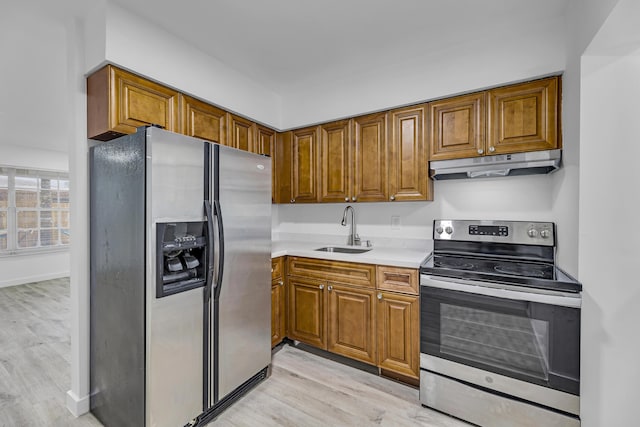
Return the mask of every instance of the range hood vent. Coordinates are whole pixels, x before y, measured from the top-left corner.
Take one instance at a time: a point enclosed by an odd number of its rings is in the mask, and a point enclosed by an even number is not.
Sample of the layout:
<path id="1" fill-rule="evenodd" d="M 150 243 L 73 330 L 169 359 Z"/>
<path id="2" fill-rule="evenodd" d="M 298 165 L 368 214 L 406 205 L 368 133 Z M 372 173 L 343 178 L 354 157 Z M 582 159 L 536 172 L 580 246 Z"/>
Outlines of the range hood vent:
<path id="1" fill-rule="evenodd" d="M 430 161 L 430 176 L 435 180 L 462 179 L 473 178 L 527 175 L 551 173 L 560 168 L 561 158 L 561 149 L 554 150 L 487 156 L 461 159 Z"/>

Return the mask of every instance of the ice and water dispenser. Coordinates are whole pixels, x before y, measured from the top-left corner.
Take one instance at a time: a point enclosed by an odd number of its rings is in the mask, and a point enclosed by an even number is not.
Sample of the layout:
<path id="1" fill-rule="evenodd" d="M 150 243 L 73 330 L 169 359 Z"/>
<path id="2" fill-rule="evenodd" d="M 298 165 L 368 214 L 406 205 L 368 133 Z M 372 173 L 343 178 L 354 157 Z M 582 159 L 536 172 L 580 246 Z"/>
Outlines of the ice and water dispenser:
<path id="1" fill-rule="evenodd" d="M 206 282 L 207 239 L 206 230 L 206 222 L 170 222 L 170 223 L 156 223 L 157 237 L 157 266 L 156 297 L 159 298 L 196 288 L 204 286 Z"/>

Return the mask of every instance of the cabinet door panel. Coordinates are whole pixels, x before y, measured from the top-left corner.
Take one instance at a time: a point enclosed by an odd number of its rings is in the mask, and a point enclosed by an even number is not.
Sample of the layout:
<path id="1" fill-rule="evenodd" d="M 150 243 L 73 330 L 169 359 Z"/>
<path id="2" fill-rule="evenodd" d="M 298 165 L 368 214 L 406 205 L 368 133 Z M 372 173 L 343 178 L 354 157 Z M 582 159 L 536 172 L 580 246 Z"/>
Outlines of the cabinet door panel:
<path id="1" fill-rule="evenodd" d="M 318 154 L 317 127 L 292 131 L 292 169 L 291 173 L 292 179 L 291 188 L 292 202 L 296 203 L 301 202 L 314 202 L 318 200 L 317 183 L 317 168 Z"/>
<path id="2" fill-rule="evenodd" d="M 381 292 L 377 309 L 378 347 L 378 364 L 381 368 L 396 372 L 414 378 L 418 378 L 419 372 L 419 297 Z"/>
<path id="3" fill-rule="evenodd" d="M 256 128 L 256 136 L 257 134 L 256 143 L 254 149 L 255 153 L 264 155 L 269 156 L 273 158 L 274 152 L 273 152 L 275 145 L 276 132 L 270 129 L 263 126 L 257 125 Z"/>
<path id="4" fill-rule="evenodd" d="M 272 272 L 272 280 L 274 280 L 279 279 L 283 277 L 284 264 L 283 257 L 279 257 L 277 258 L 273 258 L 272 261 L 271 274 Z"/>
<path id="5" fill-rule="evenodd" d="M 152 124 L 161 126 L 165 129 L 172 131 L 178 131 L 178 115 L 179 93 L 171 89 L 108 65 L 104 70 L 90 76 L 89 80 L 103 78 L 108 76 L 109 82 L 108 86 L 109 92 L 104 94 L 104 103 L 109 105 L 109 131 L 119 132 L 124 134 L 136 132 L 137 127 Z M 88 103 L 91 104 L 91 98 L 95 98 L 98 94 L 92 94 L 90 88 L 95 86 L 88 80 Z M 93 108 L 88 105 L 90 113 Z"/>
<path id="6" fill-rule="evenodd" d="M 316 281 L 298 277 L 290 276 L 288 281 L 289 291 L 289 337 L 326 350 L 326 319 L 324 293 L 324 282 Z"/>
<path id="7" fill-rule="evenodd" d="M 321 126 L 321 148 L 320 152 L 321 164 L 320 175 L 321 173 L 321 192 L 320 201 L 325 202 L 344 202 L 350 200 L 350 162 L 351 142 L 350 121 L 347 120 L 331 123 Z"/>
<path id="8" fill-rule="evenodd" d="M 427 200 L 433 200 L 432 184 L 427 173 L 427 153 L 425 141 L 424 121 L 425 111 L 423 107 L 413 107 L 404 109 L 395 110 L 390 113 L 389 154 L 390 158 L 389 183 L 390 201 Z"/>
<path id="9" fill-rule="evenodd" d="M 480 92 L 475 94 L 467 95 L 430 103 L 431 128 L 430 135 L 430 160 L 439 160 L 479 156 L 484 154 L 485 140 L 485 94 Z"/>
<path id="10" fill-rule="evenodd" d="M 352 201 L 387 201 L 388 188 L 387 183 L 387 150 L 386 131 L 387 113 L 364 116 L 354 119 L 355 142 L 354 151 L 354 172 Z"/>
<path id="11" fill-rule="evenodd" d="M 283 339 L 285 335 L 285 288 L 281 278 L 278 280 L 272 282 L 271 299 L 271 332 L 272 330 L 271 343 L 272 347 L 280 343 Z"/>
<path id="12" fill-rule="evenodd" d="M 254 123 L 246 119 L 230 114 L 229 115 L 229 136 L 227 145 L 245 151 L 251 151 L 254 149 L 255 127 Z"/>
<path id="13" fill-rule="evenodd" d="M 552 78 L 500 88 L 489 91 L 489 129 L 488 154 L 497 154 L 552 149 L 559 148 L 560 144 L 558 137 L 558 90 L 559 80 L 556 76 Z"/>
<path id="14" fill-rule="evenodd" d="M 182 116 L 181 133 L 204 140 L 225 144 L 226 142 L 226 113 L 225 111 L 191 97 L 182 95 Z"/>
<path id="15" fill-rule="evenodd" d="M 342 286 L 329 282 L 328 295 L 329 318 L 328 351 L 339 354 L 372 364 L 376 364 L 375 345 L 375 290 L 353 288 L 346 286 Z"/>

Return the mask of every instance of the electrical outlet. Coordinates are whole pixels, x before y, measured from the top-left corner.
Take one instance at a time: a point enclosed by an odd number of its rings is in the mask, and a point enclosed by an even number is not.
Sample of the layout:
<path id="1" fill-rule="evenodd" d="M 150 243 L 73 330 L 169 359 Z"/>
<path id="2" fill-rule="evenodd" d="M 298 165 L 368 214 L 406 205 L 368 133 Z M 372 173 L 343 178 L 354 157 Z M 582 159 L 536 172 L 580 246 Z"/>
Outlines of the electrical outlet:
<path id="1" fill-rule="evenodd" d="M 391 216 L 391 229 L 394 230 L 398 230 L 401 228 L 400 217 L 401 216 Z"/>

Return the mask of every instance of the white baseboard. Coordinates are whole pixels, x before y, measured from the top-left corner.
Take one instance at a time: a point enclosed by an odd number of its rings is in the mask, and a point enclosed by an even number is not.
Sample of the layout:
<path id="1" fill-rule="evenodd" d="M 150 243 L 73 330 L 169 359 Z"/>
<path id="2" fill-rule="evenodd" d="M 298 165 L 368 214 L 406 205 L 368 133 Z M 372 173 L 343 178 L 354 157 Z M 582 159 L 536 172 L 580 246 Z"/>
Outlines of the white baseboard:
<path id="1" fill-rule="evenodd" d="M 90 406 L 90 402 L 89 395 L 84 397 L 80 398 L 70 389 L 67 393 L 67 399 L 66 397 L 67 404 L 67 408 L 76 418 L 84 414 L 89 412 Z"/>
<path id="2" fill-rule="evenodd" d="M 0 288 L 19 285 L 41 281 L 54 279 L 66 277 L 69 277 L 70 273 L 69 271 L 64 271 L 60 272 L 50 273 L 45 274 L 29 276 L 22 277 L 8 280 L 4 281 L 0 281 Z"/>

